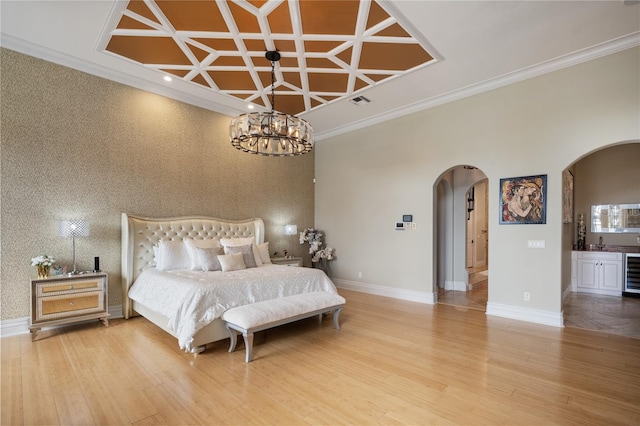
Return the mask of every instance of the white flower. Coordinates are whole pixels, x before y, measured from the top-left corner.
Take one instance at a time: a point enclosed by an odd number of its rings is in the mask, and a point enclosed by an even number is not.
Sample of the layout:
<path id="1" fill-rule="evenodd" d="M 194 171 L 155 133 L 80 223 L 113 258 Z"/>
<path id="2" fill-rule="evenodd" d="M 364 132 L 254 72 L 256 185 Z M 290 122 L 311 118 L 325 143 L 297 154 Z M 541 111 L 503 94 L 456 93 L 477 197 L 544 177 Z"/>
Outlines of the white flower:
<path id="1" fill-rule="evenodd" d="M 35 257 L 31 259 L 31 266 L 51 266 L 55 264 L 55 260 L 53 257 L 46 255 L 40 255 L 42 256 Z"/>

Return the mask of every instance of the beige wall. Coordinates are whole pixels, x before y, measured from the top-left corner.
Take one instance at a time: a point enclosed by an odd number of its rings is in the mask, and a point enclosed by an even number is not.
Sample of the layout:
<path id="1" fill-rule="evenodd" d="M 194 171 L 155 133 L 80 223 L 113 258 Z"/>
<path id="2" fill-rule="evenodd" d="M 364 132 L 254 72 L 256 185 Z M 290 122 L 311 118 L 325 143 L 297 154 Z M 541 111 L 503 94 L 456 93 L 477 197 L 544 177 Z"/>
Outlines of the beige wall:
<path id="1" fill-rule="evenodd" d="M 587 227 L 586 244 L 598 244 L 598 238 L 602 236 L 606 245 L 637 245 L 636 238 L 637 234 L 626 234 L 592 233 L 590 226 L 590 213 L 591 205 L 606 204 L 640 203 L 640 143 L 614 146 L 594 153 L 576 163 L 574 172 L 575 178 L 575 206 L 576 218 L 578 213 L 583 213 Z"/>
<path id="2" fill-rule="evenodd" d="M 426 292 L 433 292 L 434 270 L 439 254 L 434 251 L 433 239 L 437 208 L 434 187 L 442 173 L 453 167 L 466 164 L 478 167 L 489 178 L 489 229 L 490 305 L 560 314 L 563 271 L 569 258 L 571 238 L 562 237 L 571 232 L 572 224 L 562 225 L 562 170 L 592 151 L 611 144 L 640 140 L 640 49 L 634 48 L 559 71 L 319 142 L 316 151 L 316 226 L 326 231 L 327 239 L 337 250 L 338 258 L 331 264 L 335 279 L 375 286 Z M 498 225 L 498 187 L 500 178 L 532 175 L 547 174 L 547 223 L 543 225 Z M 393 225 L 404 213 L 413 214 L 418 228 L 410 232 L 395 232 Z M 527 249 L 527 240 L 545 240 L 546 249 Z M 531 292 L 531 302 L 523 301 L 524 292 Z"/>
<path id="3" fill-rule="evenodd" d="M 109 273 L 110 304 L 120 304 L 120 213 L 125 212 L 148 216 L 207 215 L 226 219 L 263 218 L 266 226 L 266 239 L 278 250 L 289 247 L 291 241 L 280 235 L 282 224 L 293 223 L 302 229 L 314 224 L 313 192 L 314 154 L 291 158 L 268 158 L 242 153 L 231 146 L 228 139 L 228 117 L 4 49 L 1 53 L 1 241 L 1 320 L 29 316 L 29 280 L 36 275 L 29 262 L 32 257 L 45 253 L 54 256 L 67 265 L 71 263 L 71 241 L 57 237 L 57 220 L 82 217 L 90 222 L 90 237 L 77 239 L 78 269 L 92 269 L 94 256 L 100 256 L 102 269 Z M 296 246 L 297 254 L 303 254 L 302 247 Z"/>

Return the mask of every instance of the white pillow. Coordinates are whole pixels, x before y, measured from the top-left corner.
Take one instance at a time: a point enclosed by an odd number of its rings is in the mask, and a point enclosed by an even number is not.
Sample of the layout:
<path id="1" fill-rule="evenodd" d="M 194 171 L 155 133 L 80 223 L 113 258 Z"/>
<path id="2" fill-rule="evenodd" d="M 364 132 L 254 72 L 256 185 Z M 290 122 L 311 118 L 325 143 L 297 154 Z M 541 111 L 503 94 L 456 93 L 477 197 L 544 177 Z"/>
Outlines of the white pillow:
<path id="1" fill-rule="evenodd" d="M 217 256 L 221 266 L 223 272 L 241 270 L 246 268 L 243 258 L 243 253 L 234 253 L 236 254 L 221 255 Z"/>
<path id="2" fill-rule="evenodd" d="M 224 246 L 224 254 L 242 253 L 243 257 L 244 265 L 245 263 L 246 268 L 253 268 L 257 266 L 256 260 L 252 249 L 252 245 L 245 245 L 241 246 Z"/>
<path id="3" fill-rule="evenodd" d="M 216 247 L 214 248 L 196 248 L 201 265 L 201 270 L 206 271 L 221 271 L 221 265 L 218 256 L 224 254 L 223 247 Z"/>
<path id="4" fill-rule="evenodd" d="M 259 253 L 259 256 L 263 264 L 270 264 L 272 263 L 270 259 L 269 248 L 269 244 L 270 243 L 266 242 L 265 243 L 257 244 L 257 248 Z"/>
<path id="5" fill-rule="evenodd" d="M 260 257 L 260 255 L 256 246 L 255 239 L 254 237 L 244 237 L 242 238 L 224 238 L 220 239 L 220 243 L 225 247 L 233 247 L 247 245 L 251 244 L 256 264 L 256 266 L 261 266 L 263 262 Z"/>
<path id="6" fill-rule="evenodd" d="M 190 260 L 183 241 L 169 241 L 161 240 L 158 247 L 156 261 L 156 269 L 163 271 L 182 269 L 189 269 L 190 265 Z"/>
<path id="7" fill-rule="evenodd" d="M 197 240 L 188 238 L 183 240 L 190 260 L 190 270 L 202 270 L 203 266 L 198 253 L 198 248 L 217 248 L 221 247 L 221 246 L 218 240 L 212 239 Z"/>

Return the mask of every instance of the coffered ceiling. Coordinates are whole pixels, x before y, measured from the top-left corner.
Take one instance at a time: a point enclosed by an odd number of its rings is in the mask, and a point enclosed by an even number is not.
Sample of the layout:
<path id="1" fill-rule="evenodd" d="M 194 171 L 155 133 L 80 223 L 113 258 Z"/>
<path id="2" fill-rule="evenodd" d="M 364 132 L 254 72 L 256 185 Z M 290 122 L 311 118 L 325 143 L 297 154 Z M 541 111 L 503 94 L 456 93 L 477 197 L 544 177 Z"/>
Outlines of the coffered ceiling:
<path id="1" fill-rule="evenodd" d="M 413 70 L 432 61 L 433 57 L 398 21 L 375 2 L 355 0 L 286 2 L 281 0 L 235 2 L 196 1 L 151 1 L 129 1 L 124 9 L 114 12 L 121 17 L 116 27 L 106 27 L 100 44 L 106 45 L 104 50 L 181 79 L 264 107 L 271 108 L 271 62 L 265 59 L 265 51 L 278 51 L 281 57 L 276 69 L 274 86 L 278 110 L 294 115 L 306 112 Z"/>
<path id="2" fill-rule="evenodd" d="M 282 58 L 275 66 L 275 110 L 304 117 L 316 130 L 317 140 L 529 78 L 640 44 L 640 5 L 634 1 L 523 1 L 313 0 L 150 0 L 114 1 L 110 0 L 40 1 L 4 0 L 0 1 L 2 46 L 228 115 L 246 112 L 249 105 L 260 110 L 271 110 L 271 63 L 264 57 L 266 50 L 277 50 Z"/>

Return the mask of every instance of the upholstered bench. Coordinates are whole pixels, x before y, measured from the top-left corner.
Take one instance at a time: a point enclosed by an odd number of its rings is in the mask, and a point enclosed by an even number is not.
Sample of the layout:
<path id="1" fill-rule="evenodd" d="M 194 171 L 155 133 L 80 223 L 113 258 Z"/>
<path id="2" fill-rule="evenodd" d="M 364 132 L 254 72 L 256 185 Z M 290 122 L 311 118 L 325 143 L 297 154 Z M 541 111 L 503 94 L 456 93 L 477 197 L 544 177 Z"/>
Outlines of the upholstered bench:
<path id="1" fill-rule="evenodd" d="M 229 352 L 234 352 L 237 342 L 237 331 L 242 333 L 244 339 L 246 351 L 245 362 L 250 362 L 252 358 L 253 335 L 256 332 L 317 315 L 322 319 L 322 314 L 333 311 L 333 322 L 336 330 L 340 330 L 339 321 L 339 315 L 345 302 L 344 298 L 337 294 L 325 292 L 314 292 L 294 295 L 255 303 L 232 308 L 223 313 L 222 318 L 230 335 L 230 343 Z"/>

